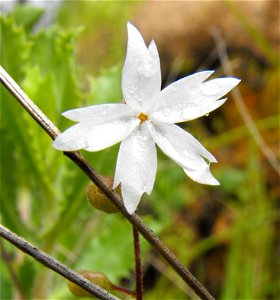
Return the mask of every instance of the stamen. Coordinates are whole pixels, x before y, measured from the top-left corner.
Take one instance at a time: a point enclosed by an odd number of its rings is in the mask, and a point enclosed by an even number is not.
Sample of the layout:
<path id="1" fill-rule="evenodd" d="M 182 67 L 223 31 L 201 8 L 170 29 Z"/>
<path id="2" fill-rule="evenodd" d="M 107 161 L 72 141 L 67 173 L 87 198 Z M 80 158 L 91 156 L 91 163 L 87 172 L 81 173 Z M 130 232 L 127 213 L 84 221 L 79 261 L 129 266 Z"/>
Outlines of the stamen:
<path id="1" fill-rule="evenodd" d="M 142 113 L 141 112 L 138 116 L 139 120 L 140 118 L 141 123 L 142 123 L 148 120 L 148 116 Z"/>

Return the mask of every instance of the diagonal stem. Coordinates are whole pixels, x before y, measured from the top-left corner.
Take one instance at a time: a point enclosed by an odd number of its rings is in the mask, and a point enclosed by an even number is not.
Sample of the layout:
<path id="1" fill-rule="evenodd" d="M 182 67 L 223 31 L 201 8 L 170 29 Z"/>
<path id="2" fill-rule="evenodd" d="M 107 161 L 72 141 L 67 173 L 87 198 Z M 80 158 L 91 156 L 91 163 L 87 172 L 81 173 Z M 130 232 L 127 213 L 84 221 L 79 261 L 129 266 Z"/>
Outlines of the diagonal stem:
<path id="1" fill-rule="evenodd" d="M 0 225 L 0 236 L 5 239 L 24 252 L 31 256 L 44 265 L 48 268 L 51 269 L 65 278 L 69 280 L 87 291 L 100 299 L 109 300 L 117 300 L 118 298 L 112 295 L 97 285 L 94 284 L 77 273 L 73 271 L 66 266 L 44 252 L 25 240 L 14 233 L 2 225 Z"/>
<path id="2" fill-rule="evenodd" d="M 139 234 L 138 230 L 133 226 L 132 225 L 133 231 L 134 249 L 135 265 L 136 285 L 136 300 L 143 300 L 143 283 L 142 279 L 141 260 L 141 254 L 140 247 Z"/>
<path id="3" fill-rule="evenodd" d="M 143 221 L 136 213 L 130 215 L 126 210 L 119 195 L 104 183 L 101 176 L 91 166 L 79 152 L 75 151 L 76 152 L 64 152 L 64 154 L 74 162 L 103 192 L 116 206 L 122 214 L 141 234 L 166 260 L 176 272 L 193 290 L 201 299 L 210 300 L 214 299 L 212 295 L 207 290 L 192 274 L 177 258 L 170 250 L 148 226 Z M 17 84 L 0 65 L 0 79 L 2 83 L 7 89 L 33 118 L 47 133 L 53 140 L 58 136 L 59 131 L 56 127 L 28 97 L 20 88 Z"/>

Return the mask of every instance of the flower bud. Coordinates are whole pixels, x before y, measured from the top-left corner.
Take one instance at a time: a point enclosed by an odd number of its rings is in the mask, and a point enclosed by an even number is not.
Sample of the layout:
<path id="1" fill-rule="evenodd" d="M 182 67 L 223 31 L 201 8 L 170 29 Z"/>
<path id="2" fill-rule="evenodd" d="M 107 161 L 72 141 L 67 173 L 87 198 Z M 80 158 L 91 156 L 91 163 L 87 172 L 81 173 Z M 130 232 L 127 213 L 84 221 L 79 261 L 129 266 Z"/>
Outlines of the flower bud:
<path id="1" fill-rule="evenodd" d="M 79 271 L 76 272 L 93 283 L 108 291 L 112 290 L 112 285 L 109 280 L 103 273 L 99 272 L 94 272 L 83 270 Z M 68 281 L 67 285 L 72 294 L 79 297 L 92 297 L 92 294 L 91 294 L 74 283 L 70 281 Z"/>
<path id="2" fill-rule="evenodd" d="M 111 213 L 116 213 L 120 211 L 117 208 L 107 196 L 92 182 L 90 182 L 87 188 L 86 192 L 87 198 L 91 205 L 97 209 L 110 214 Z M 103 176 L 102 177 L 103 181 L 108 187 L 112 188 L 113 183 L 113 179 L 111 177 Z M 120 195 L 121 195 L 120 185 L 114 190 Z"/>

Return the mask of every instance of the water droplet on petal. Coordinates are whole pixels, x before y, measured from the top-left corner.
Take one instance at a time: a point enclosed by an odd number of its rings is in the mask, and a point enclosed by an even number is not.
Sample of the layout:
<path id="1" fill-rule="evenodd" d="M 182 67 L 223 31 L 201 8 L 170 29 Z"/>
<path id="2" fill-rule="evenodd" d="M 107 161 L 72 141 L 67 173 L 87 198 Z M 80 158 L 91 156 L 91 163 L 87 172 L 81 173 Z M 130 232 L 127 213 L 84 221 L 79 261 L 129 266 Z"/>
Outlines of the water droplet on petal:
<path id="1" fill-rule="evenodd" d="M 102 114 L 102 116 L 106 116 L 107 112 L 106 114 L 106 111 L 103 111 Z"/>
<path id="2" fill-rule="evenodd" d="M 209 116 L 209 113 L 208 113 L 206 114 L 205 115 L 205 116 Z"/>

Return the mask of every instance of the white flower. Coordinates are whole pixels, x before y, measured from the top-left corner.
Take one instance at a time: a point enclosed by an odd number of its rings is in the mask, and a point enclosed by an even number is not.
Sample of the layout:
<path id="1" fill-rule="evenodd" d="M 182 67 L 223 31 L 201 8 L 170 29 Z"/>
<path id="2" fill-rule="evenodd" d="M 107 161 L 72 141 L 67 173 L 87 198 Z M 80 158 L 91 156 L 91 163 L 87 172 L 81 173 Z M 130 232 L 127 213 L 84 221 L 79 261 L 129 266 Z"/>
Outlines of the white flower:
<path id="1" fill-rule="evenodd" d="M 139 31 L 128 22 L 128 39 L 127 54 L 122 73 L 122 88 L 125 104 L 106 104 L 86 107 L 63 112 L 64 116 L 78 123 L 59 135 L 55 140 L 53 144 L 56 149 L 67 151 L 72 151 L 83 149 L 90 151 L 98 151 L 111 146 L 121 141 L 117 162 L 113 188 L 117 187 L 121 183 L 122 198 L 127 211 L 131 214 L 135 211 L 144 192 L 150 194 L 154 185 L 157 166 L 156 143 L 161 150 L 178 164 L 191 179 L 202 184 L 216 185 L 220 183 L 211 175 L 209 166 L 211 162 L 217 162 L 214 156 L 205 149 L 193 136 L 174 124 L 198 118 L 207 114 L 222 105 L 227 98 L 220 99 L 240 82 L 236 78 L 222 78 L 205 81 L 214 71 L 203 71 L 181 79 L 161 90 L 161 74 L 159 57 L 156 45 L 153 40 L 147 48 Z"/>

